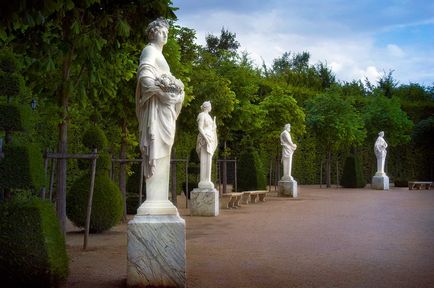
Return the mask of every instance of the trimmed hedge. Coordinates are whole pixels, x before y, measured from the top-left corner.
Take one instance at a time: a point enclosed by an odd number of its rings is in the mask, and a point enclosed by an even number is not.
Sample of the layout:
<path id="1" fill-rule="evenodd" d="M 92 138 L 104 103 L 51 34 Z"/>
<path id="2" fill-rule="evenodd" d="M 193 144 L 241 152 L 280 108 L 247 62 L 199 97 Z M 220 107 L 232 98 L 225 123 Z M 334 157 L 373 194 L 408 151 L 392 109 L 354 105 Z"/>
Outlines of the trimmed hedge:
<path id="1" fill-rule="evenodd" d="M 83 142 L 84 146 L 90 149 L 97 149 L 99 152 L 107 146 L 108 141 L 102 129 L 96 126 L 91 126 L 83 135 L 82 144 Z"/>
<path id="2" fill-rule="evenodd" d="M 68 259 L 65 246 L 65 240 L 60 230 L 60 226 L 57 219 L 53 205 L 49 202 L 34 198 L 30 200 L 11 200 L 0 205 L 0 275 L 2 287 L 56 287 L 68 276 Z"/>
<path id="3" fill-rule="evenodd" d="M 109 229 L 115 225 L 120 221 L 123 214 L 123 202 L 119 188 L 108 176 L 106 172 L 98 172 L 95 177 L 95 182 L 92 207 L 90 223 L 90 232 L 95 233 L 99 233 Z M 85 227 L 88 198 L 90 186 L 90 177 L 89 173 L 85 173 L 74 182 L 67 194 L 67 216 L 77 227 Z"/>
<path id="4" fill-rule="evenodd" d="M 28 144 L 26 145 L 6 145 L 4 148 L 4 153 L 5 157 L 0 162 L 0 188 L 25 189 L 33 189 L 37 191 L 44 185 L 45 179 L 42 155 L 37 145 L 33 144 Z"/>
<path id="5" fill-rule="evenodd" d="M 240 154 L 237 170 L 238 182 L 238 191 L 261 190 L 266 189 L 266 174 L 264 170 L 262 162 L 257 151 L 252 149 L 247 149 Z"/>
<path id="6" fill-rule="evenodd" d="M 362 165 L 361 165 L 360 161 L 357 156 L 353 155 L 351 155 L 346 158 L 343 170 L 343 172 L 341 180 L 341 185 L 346 188 L 362 188 L 366 186 L 366 182 L 364 178 Z"/>
<path id="7" fill-rule="evenodd" d="M 11 104 L 0 104 L 0 130 L 9 131 L 22 131 L 27 130 L 30 125 L 30 121 L 31 113 L 30 107 L 25 106 L 21 105 Z"/>

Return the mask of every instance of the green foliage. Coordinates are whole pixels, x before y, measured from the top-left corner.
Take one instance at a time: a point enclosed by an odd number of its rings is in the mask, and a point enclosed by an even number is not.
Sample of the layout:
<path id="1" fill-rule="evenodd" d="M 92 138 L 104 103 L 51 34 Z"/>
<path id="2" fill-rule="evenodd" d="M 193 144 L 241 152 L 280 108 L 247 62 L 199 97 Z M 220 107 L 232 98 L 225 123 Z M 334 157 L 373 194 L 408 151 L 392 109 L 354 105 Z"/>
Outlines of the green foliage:
<path id="1" fill-rule="evenodd" d="M 238 185 L 238 191 L 262 190 L 266 188 L 266 172 L 263 164 L 257 151 L 252 148 L 250 148 L 241 153 L 239 159 L 237 167 Z"/>
<path id="2" fill-rule="evenodd" d="M 361 188 L 365 187 L 366 183 L 363 173 L 362 165 L 357 155 L 350 155 L 346 158 L 344 166 L 341 181 L 341 185 L 346 188 Z"/>
<path id="3" fill-rule="evenodd" d="M 114 182 L 110 180 L 106 172 L 102 173 L 97 173 L 95 177 L 95 182 L 91 215 L 90 226 L 90 232 L 95 233 L 99 233 L 109 229 L 118 223 L 119 223 L 123 213 L 123 203 L 120 190 Z M 90 189 L 90 177 L 89 173 L 85 173 L 74 182 L 67 195 L 67 216 L 77 227 L 85 227 L 88 198 Z"/>
<path id="4" fill-rule="evenodd" d="M 68 273 L 68 259 L 63 234 L 61 233 L 59 223 L 56 217 L 54 208 L 51 203 L 35 198 L 28 200 L 11 200 L 0 205 L 0 244 L 1 248 L 0 257 L 0 275 L 3 287 L 57 287 L 62 281 L 66 280 Z"/>
<path id="5" fill-rule="evenodd" d="M 15 97 L 19 95 L 20 91 L 20 80 L 18 76 L 16 75 L 11 74 L 7 73 L 0 73 L 0 96 L 13 97 Z"/>
<path id="6" fill-rule="evenodd" d="M 22 131 L 29 130 L 30 125 L 31 111 L 30 107 L 28 106 L 13 104 L 0 104 L 0 130 L 9 131 Z"/>
<path id="7" fill-rule="evenodd" d="M 83 141 L 84 146 L 90 149 L 98 149 L 98 151 L 102 150 L 107 147 L 107 143 L 108 143 L 107 139 L 103 130 L 97 126 L 91 126 L 83 135 L 82 141 Z"/>
<path id="8" fill-rule="evenodd" d="M 410 134 L 413 124 L 404 111 L 401 110 L 399 101 L 395 98 L 390 99 L 380 95 L 378 96 L 371 96 L 368 100 L 367 104 L 363 109 L 363 114 L 368 135 L 367 140 L 369 142 L 374 142 L 379 131 L 385 131 L 385 138 L 390 145 L 393 146 L 403 143 L 408 143 L 410 140 Z"/>
<path id="9" fill-rule="evenodd" d="M 45 179 L 42 156 L 39 148 L 36 144 L 18 145 L 11 145 L 13 144 L 4 146 L 4 159 L 0 160 L 0 188 L 21 189 L 32 189 L 38 191 L 45 184 Z"/>
<path id="10" fill-rule="evenodd" d="M 307 102 L 307 123 L 317 139 L 327 151 L 335 151 L 342 148 L 360 144 L 364 139 L 366 135 L 362 119 L 349 100 L 341 98 L 339 89 L 331 89 L 324 93 L 319 95 L 311 99 Z"/>
<path id="11" fill-rule="evenodd" d="M 434 146 L 434 115 L 432 116 L 427 118 L 423 120 L 422 120 L 415 125 L 412 134 L 412 138 L 413 142 L 420 146 L 424 148 L 432 149 Z"/>

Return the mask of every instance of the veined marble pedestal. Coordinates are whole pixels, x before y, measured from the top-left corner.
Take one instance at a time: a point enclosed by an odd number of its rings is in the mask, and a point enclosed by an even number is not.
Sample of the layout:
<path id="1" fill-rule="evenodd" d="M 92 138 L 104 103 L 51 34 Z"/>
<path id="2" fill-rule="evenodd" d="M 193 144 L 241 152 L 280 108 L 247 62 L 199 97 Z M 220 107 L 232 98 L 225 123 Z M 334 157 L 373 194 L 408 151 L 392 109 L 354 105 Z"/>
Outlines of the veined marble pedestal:
<path id="1" fill-rule="evenodd" d="M 195 188 L 190 194 L 190 211 L 192 216 L 219 216 L 219 192 L 214 188 Z"/>
<path id="2" fill-rule="evenodd" d="M 128 250 L 127 273 L 127 287 L 186 287 L 186 251 L 185 220 L 177 215 L 156 215 L 136 216 L 128 224 Z"/>
<path id="3" fill-rule="evenodd" d="M 381 190 L 389 190 L 389 177 L 384 173 L 376 173 L 375 176 L 373 176 L 371 185 L 372 189 Z"/>
<path id="4" fill-rule="evenodd" d="M 293 179 L 289 180 L 281 180 L 278 182 L 279 192 L 279 196 L 284 197 L 289 197 L 296 198 L 298 197 L 297 186 L 297 181 Z"/>

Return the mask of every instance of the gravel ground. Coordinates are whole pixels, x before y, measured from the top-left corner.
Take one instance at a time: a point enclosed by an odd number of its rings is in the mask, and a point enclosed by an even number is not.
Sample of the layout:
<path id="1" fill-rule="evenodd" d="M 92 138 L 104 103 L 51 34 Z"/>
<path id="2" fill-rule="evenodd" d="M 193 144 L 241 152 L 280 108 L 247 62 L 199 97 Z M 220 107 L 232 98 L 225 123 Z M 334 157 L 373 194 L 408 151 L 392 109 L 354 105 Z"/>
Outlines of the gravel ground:
<path id="1" fill-rule="evenodd" d="M 190 217 L 186 208 L 180 208 L 180 212 L 187 224 L 187 280 L 189 288 L 232 287 L 423 287 L 434 287 L 434 190 L 411 191 L 406 188 L 393 188 L 389 191 L 378 191 L 366 189 L 319 188 L 315 186 L 298 186 L 300 198 L 296 199 L 269 197 L 265 203 L 245 205 L 238 209 L 220 211 L 219 217 Z M 82 251 L 83 233 L 70 225 L 66 238 L 70 264 L 70 274 L 65 287 L 125 287 L 126 271 L 126 224 L 122 224 L 100 235 L 90 235 L 88 251 Z M 179 199 L 180 207 L 185 207 L 185 199 Z"/>

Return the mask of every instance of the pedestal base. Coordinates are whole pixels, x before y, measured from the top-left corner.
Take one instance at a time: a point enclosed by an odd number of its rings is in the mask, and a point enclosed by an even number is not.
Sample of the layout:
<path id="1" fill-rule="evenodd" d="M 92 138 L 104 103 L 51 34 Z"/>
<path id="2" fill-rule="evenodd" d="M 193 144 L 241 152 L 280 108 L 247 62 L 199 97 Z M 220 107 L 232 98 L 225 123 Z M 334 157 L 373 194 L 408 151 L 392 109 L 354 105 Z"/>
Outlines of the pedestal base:
<path id="1" fill-rule="evenodd" d="M 127 273 L 127 287 L 186 287 L 186 244 L 185 220 L 176 215 L 151 215 L 149 216 L 136 216 L 128 224 L 128 250 Z"/>
<path id="2" fill-rule="evenodd" d="M 190 195 L 190 211 L 192 216 L 219 216 L 219 192 L 215 189 L 194 188 Z"/>
<path id="3" fill-rule="evenodd" d="M 385 175 L 381 176 L 376 176 L 373 176 L 371 185 L 372 189 L 381 190 L 389 190 L 389 177 Z"/>
<path id="4" fill-rule="evenodd" d="M 296 198 L 298 197 L 297 186 L 297 181 L 293 180 L 281 180 L 278 182 L 279 192 L 279 196 L 282 197 L 289 197 Z"/>

